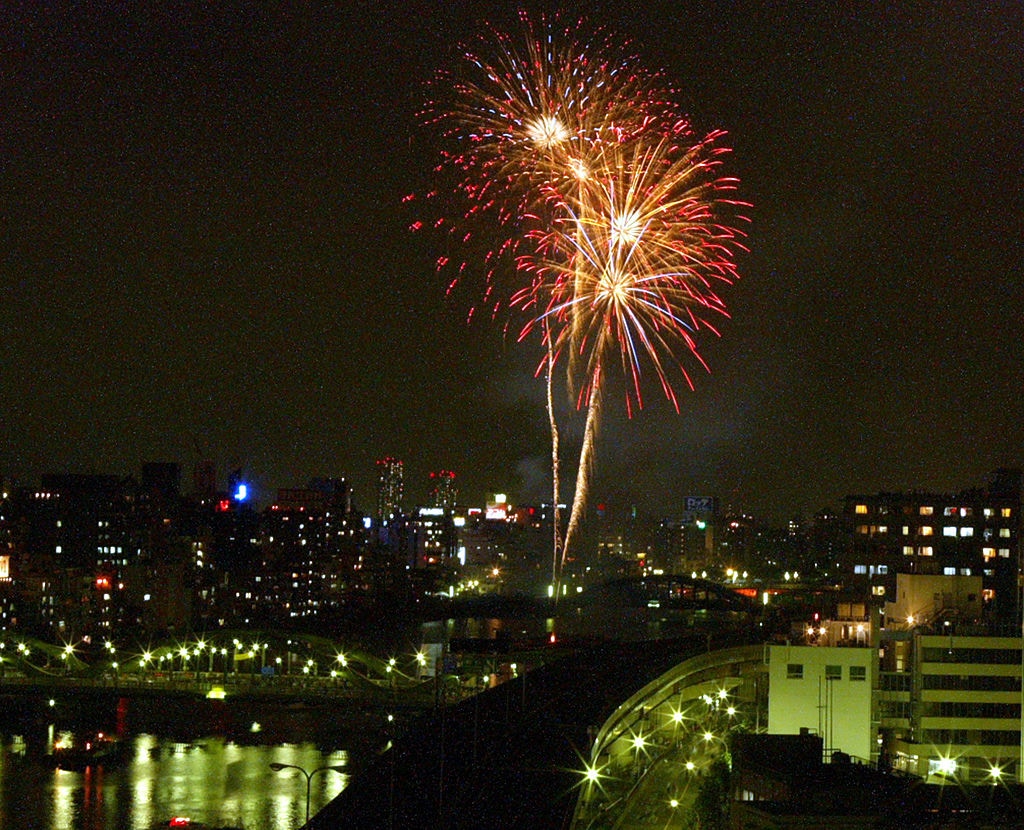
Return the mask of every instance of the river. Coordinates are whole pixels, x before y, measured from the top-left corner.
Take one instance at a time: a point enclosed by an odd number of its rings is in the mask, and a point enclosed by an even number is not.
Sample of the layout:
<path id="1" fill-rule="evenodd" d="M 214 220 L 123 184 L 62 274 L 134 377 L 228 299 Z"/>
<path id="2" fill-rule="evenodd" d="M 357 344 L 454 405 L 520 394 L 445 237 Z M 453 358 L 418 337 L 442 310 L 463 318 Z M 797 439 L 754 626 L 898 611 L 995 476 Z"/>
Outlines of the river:
<path id="1" fill-rule="evenodd" d="M 311 771 L 324 767 L 341 767 L 313 774 L 309 791 L 311 816 L 342 790 L 364 761 L 380 748 L 385 732 L 377 712 L 342 712 L 327 707 L 245 706 L 219 709 L 202 704 L 173 701 L 134 703 L 122 699 L 114 712 L 57 712 L 51 720 L 45 710 L 0 713 L 0 827 L 21 830 L 146 830 L 167 826 L 170 818 L 185 817 L 208 827 L 229 827 L 247 830 L 293 830 L 305 822 L 307 788 L 305 775 L 294 769 L 272 770 L 270 764 L 289 764 Z M 65 730 L 82 731 L 97 728 L 120 730 L 125 751 L 119 762 L 106 766 L 90 766 L 81 771 L 56 769 L 47 756 L 53 743 Z"/>

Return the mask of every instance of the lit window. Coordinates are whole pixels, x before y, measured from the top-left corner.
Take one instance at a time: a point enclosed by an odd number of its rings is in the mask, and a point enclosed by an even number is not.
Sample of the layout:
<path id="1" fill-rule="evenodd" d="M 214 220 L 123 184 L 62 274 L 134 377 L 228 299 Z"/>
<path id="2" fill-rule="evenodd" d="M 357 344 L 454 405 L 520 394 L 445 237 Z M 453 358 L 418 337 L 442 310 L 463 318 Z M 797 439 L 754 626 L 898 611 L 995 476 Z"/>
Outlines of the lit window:
<path id="1" fill-rule="evenodd" d="M 872 596 L 884 596 L 886 591 L 885 585 L 876 585 L 872 587 Z"/>
<path id="2" fill-rule="evenodd" d="M 867 566 L 863 565 L 854 565 L 854 574 L 867 574 Z"/>
<path id="3" fill-rule="evenodd" d="M 867 535 L 869 532 L 869 525 L 856 525 L 856 533 L 860 535 Z"/>
<path id="4" fill-rule="evenodd" d="M 987 547 L 982 549 L 983 560 L 989 561 L 996 557 L 996 552 L 995 548 Z"/>
<path id="5" fill-rule="evenodd" d="M 919 535 L 924 536 L 932 536 L 934 532 L 934 528 L 931 526 L 921 526 L 919 529 Z"/>
<path id="6" fill-rule="evenodd" d="M 943 526 L 943 536 L 948 537 L 956 537 L 957 533 L 957 528 L 954 526 Z"/>
<path id="7" fill-rule="evenodd" d="M 910 556 L 914 554 L 914 548 L 911 546 L 903 546 L 903 555 Z"/>
<path id="8" fill-rule="evenodd" d="M 1005 548 L 1000 548 L 998 552 L 1000 558 L 1010 558 L 1010 553 L 1009 549 Z"/>
<path id="9" fill-rule="evenodd" d="M 1001 508 L 1000 515 L 1004 518 L 1009 518 L 1011 515 L 1011 508 L 1005 507 Z"/>
<path id="10" fill-rule="evenodd" d="M 909 535 L 910 530 L 908 525 L 907 527 L 905 524 L 902 528 L 902 531 L 903 535 Z"/>
<path id="11" fill-rule="evenodd" d="M 984 508 L 983 513 L 984 517 L 991 518 L 994 514 L 994 510 L 991 508 Z"/>
<path id="12" fill-rule="evenodd" d="M 935 509 L 931 506 L 920 506 L 919 511 L 920 515 L 924 516 L 929 515 L 933 515 Z"/>
<path id="13" fill-rule="evenodd" d="M 933 548 L 930 546 L 921 546 L 918 551 L 919 555 L 924 556 L 933 556 Z"/>
<path id="14" fill-rule="evenodd" d="M 884 525 L 879 525 L 881 526 L 878 526 L 877 530 L 879 534 L 883 534 L 887 533 L 888 528 Z"/>
<path id="15" fill-rule="evenodd" d="M 947 517 L 954 516 L 958 515 L 958 508 L 954 507 L 944 507 L 943 515 Z"/>
<path id="16" fill-rule="evenodd" d="M 877 574 L 884 575 L 888 573 L 888 566 L 883 564 L 877 566 Z"/>
<path id="17" fill-rule="evenodd" d="M 803 664 L 787 664 L 787 679 L 803 679 Z"/>
<path id="18" fill-rule="evenodd" d="M 956 575 L 956 567 L 943 567 L 943 575 Z"/>
<path id="19" fill-rule="evenodd" d="M 999 528 L 999 534 L 1000 538 L 1008 538 L 1011 536 L 1011 532 L 1010 528 Z"/>
<path id="20" fill-rule="evenodd" d="M 849 666 L 849 679 L 852 681 L 866 681 L 866 666 Z"/>
<path id="21" fill-rule="evenodd" d="M 972 537 L 974 528 L 972 527 L 960 527 L 960 537 Z"/>
<path id="22" fill-rule="evenodd" d="M 864 515 L 868 513 L 868 508 L 866 504 L 857 504 L 855 507 L 855 513 L 860 515 Z"/>

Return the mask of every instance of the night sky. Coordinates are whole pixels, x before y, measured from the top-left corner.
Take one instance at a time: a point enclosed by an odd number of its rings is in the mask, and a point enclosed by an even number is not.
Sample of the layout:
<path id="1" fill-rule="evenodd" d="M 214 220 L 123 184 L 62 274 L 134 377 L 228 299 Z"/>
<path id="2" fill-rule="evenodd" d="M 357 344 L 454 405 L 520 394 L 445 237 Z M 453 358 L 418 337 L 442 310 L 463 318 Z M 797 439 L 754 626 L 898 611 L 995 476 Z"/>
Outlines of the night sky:
<path id="1" fill-rule="evenodd" d="M 456 470 L 463 501 L 480 503 L 487 491 L 505 491 L 518 501 L 549 499 L 549 447 L 542 380 L 532 377 L 538 353 L 483 317 L 467 325 L 465 295 L 450 299 L 434 267 L 439 237 L 409 232 L 411 209 L 401 198 L 430 189 L 438 141 L 416 118 L 435 70 L 457 64 L 454 43 L 479 31 L 482 18 L 513 27 L 512 6 L 495 2 L 350 2 L 331 7 L 234 3 L 12 3 L 0 15 L 0 474 L 30 484 L 49 471 L 132 473 L 146 460 L 215 461 L 222 475 L 242 466 L 264 499 L 316 476 L 346 476 L 361 507 L 373 507 L 374 460 L 386 454 L 404 459 L 409 502 L 424 501 L 428 470 Z M 678 3 L 586 3 L 587 21 L 623 33 L 647 67 L 664 69 L 698 132 L 725 128 L 734 151 L 727 165 L 754 206 L 740 282 L 722 291 L 733 317 L 701 348 L 712 369 L 681 395 L 680 414 L 655 393 L 630 421 L 613 392 L 599 450 L 596 500 L 671 517 L 687 495 L 709 495 L 773 521 L 811 513 L 852 493 L 915 488 L 948 491 L 984 483 L 995 467 L 1024 465 L 1024 140 L 1024 7 L 1018 2 L 854 3 Z M 560 415 L 570 446 L 581 434 L 582 418 L 565 402 Z"/>

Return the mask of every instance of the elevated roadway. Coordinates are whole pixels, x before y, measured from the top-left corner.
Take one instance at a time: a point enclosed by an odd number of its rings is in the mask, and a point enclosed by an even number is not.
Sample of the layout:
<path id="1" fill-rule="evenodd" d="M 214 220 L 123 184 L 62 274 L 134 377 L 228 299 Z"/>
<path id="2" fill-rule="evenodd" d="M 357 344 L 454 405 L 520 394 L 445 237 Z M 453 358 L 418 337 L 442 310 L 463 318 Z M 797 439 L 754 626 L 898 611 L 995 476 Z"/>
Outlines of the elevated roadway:
<path id="1" fill-rule="evenodd" d="M 309 823 L 308 829 L 439 827 L 472 830 L 483 827 L 526 828 L 533 830 L 588 826 L 597 813 L 609 814 L 610 801 L 627 806 L 629 788 L 606 786 L 636 755 L 635 734 L 641 723 L 667 719 L 683 699 L 700 700 L 707 690 L 740 687 L 741 666 L 714 655 L 749 644 L 745 635 L 700 633 L 675 640 L 608 644 L 586 648 L 458 704 L 432 713 L 395 741 L 355 781 Z M 749 668 L 760 662 L 760 648 L 741 649 L 738 661 Z M 595 780 L 586 773 L 596 767 L 606 770 Z"/>

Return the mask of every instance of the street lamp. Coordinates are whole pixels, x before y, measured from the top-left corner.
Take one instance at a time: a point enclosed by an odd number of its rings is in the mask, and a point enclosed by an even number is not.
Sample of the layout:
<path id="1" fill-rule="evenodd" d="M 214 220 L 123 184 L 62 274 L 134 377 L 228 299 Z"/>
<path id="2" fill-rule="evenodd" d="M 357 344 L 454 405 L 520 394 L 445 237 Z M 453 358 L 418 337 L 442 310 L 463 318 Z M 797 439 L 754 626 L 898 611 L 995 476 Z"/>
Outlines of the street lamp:
<path id="1" fill-rule="evenodd" d="M 273 771 L 278 772 L 288 769 L 293 769 L 297 770 L 305 776 L 307 784 L 306 791 L 305 824 L 309 824 L 310 810 L 311 781 L 313 776 L 317 773 L 331 770 L 342 773 L 346 771 L 345 767 L 338 765 L 330 765 L 320 767 L 308 772 L 303 768 L 297 765 L 275 762 L 269 764 Z"/>

